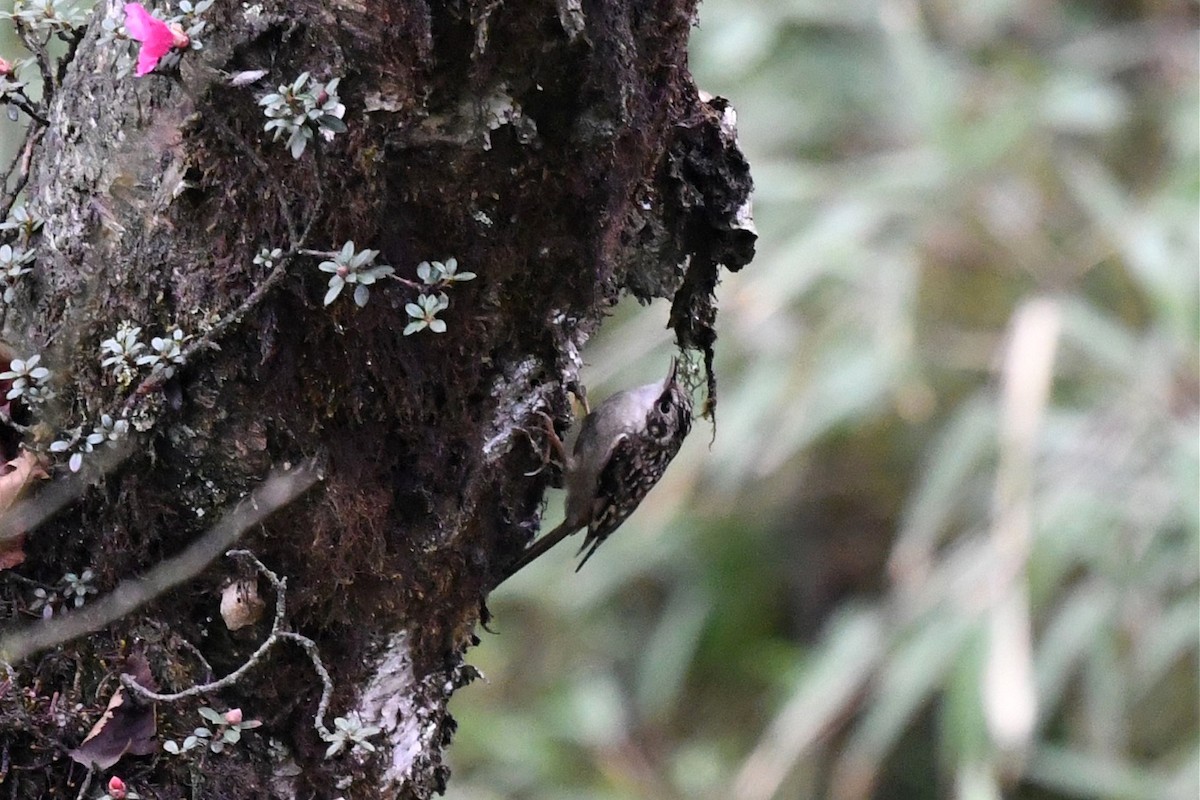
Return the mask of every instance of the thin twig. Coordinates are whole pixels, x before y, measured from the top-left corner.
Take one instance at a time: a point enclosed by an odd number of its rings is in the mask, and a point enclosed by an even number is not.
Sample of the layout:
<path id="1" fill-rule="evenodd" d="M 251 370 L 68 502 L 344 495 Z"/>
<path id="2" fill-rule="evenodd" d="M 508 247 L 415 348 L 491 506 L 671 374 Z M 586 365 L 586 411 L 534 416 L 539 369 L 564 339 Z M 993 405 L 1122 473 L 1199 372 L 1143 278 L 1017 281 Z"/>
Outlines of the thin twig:
<path id="1" fill-rule="evenodd" d="M 295 257 L 296 252 L 289 250 L 277 262 L 265 280 L 261 281 L 236 309 L 226 315 L 209 329 L 184 348 L 174 366 L 178 369 L 187 365 L 202 351 L 218 349 L 214 343 L 227 329 L 238 323 L 254 308 L 259 304 L 269 291 L 279 284 L 286 275 L 286 268 Z M 122 405 L 122 416 L 127 416 L 142 402 L 143 398 L 161 388 L 171 378 L 165 371 L 161 370 L 146 377 L 126 399 Z"/>
<path id="2" fill-rule="evenodd" d="M 27 531 L 34 530 L 64 507 L 74 502 L 86 492 L 98 476 L 104 475 L 114 469 L 131 454 L 132 448 L 128 440 L 111 447 L 102 448 L 94 452 L 88 462 L 88 475 L 74 474 L 64 479 L 54 481 L 35 496 L 21 500 L 0 516 L 0 546 L 4 546 Z"/>
<path id="3" fill-rule="evenodd" d="M 240 304 L 182 350 L 176 367 L 187 366 L 199 352 L 217 348 L 214 343 L 226 330 L 242 321 L 287 275 L 287 269 L 298 254 L 306 253 L 304 246 L 321 211 L 324 197 L 322 182 L 317 178 L 318 197 L 302 231 L 297 229 L 291 208 L 284 198 L 282 185 L 276 183 L 276 192 L 279 198 L 281 213 L 284 217 L 291 239 L 288 250 L 275 262 L 271 271 Z M 126 399 L 123 405 L 125 416 L 133 411 L 144 397 L 161 388 L 169 377 L 163 370 L 146 377 Z M 248 144 L 219 117 L 213 117 L 214 124 L 249 157 L 268 180 L 272 177 L 267 166 Z"/>
<path id="4" fill-rule="evenodd" d="M 160 702 L 173 702 L 219 691 L 237 683 L 254 667 L 261 661 L 278 640 L 278 635 L 272 633 L 240 667 L 222 678 L 202 684 L 195 685 L 187 689 L 172 693 L 160 693 L 147 689 L 136 682 L 130 674 L 122 675 L 122 684 L 144 699 Z"/>
<path id="5" fill-rule="evenodd" d="M 15 15 L 11 18 L 18 35 L 25 47 L 34 55 L 43 79 L 43 100 L 49 107 L 49 101 L 58 87 L 58 83 L 51 66 L 51 59 L 44 42 L 39 42 L 31 30 L 20 17 Z"/>
<path id="6" fill-rule="evenodd" d="M 237 324 L 262 301 L 266 294 L 279 284 L 286 275 L 288 266 L 296 257 L 297 249 L 293 248 L 285 252 L 275 264 L 272 270 L 241 303 L 237 308 L 227 314 L 192 344 L 185 348 L 182 354 L 185 364 L 189 357 L 202 349 L 209 349 L 214 341 L 230 327 Z"/>
<path id="7" fill-rule="evenodd" d="M 242 152 L 274 187 L 280 207 L 280 211 L 288 230 L 289 236 L 294 243 L 302 238 L 302 232 L 297 226 L 294 213 L 284 194 L 283 185 L 274 179 L 268 166 L 246 141 L 238 134 L 222 119 L 216 115 L 212 115 L 210 119 L 217 129 Z"/>
<path id="8" fill-rule="evenodd" d="M 0 411 L 0 421 L 4 426 L 15 430 L 25 436 L 32 434 L 34 430 L 33 426 L 27 426 L 17 422 L 5 411 Z"/>
<path id="9" fill-rule="evenodd" d="M 74 59 L 79 46 L 85 37 L 86 27 L 72 32 L 70 36 L 60 35 L 60 39 L 66 42 L 67 46 L 67 50 L 59 61 L 59 66 L 57 78 L 58 84 L 61 85 L 62 79 L 65 77 L 66 71 Z"/>
<path id="10" fill-rule="evenodd" d="M 178 636 L 177 643 L 192 654 L 201 664 L 205 669 L 207 678 L 211 679 L 213 672 L 211 665 L 196 646 L 186 639 Z"/>
<path id="11" fill-rule="evenodd" d="M 32 159 L 32 152 L 44 129 L 36 126 L 27 126 L 23 143 L 3 178 L 4 195 L 0 203 L 0 219 L 6 218 L 20 193 L 27 183 L 30 175 Z M 16 183 L 10 189 L 9 181 L 18 164 L 20 168 Z"/>
<path id="12" fill-rule="evenodd" d="M 304 648 L 323 683 L 322 693 L 314 720 L 314 726 L 323 739 L 327 740 L 333 733 L 325 726 L 325 718 L 332 696 L 334 688 L 332 678 L 323 664 L 316 643 L 311 639 L 291 631 L 281 631 L 278 637 L 292 640 Z"/>
<path id="13" fill-rule="evenodd" d="M 324 721 L 333 691 L 332 679 L 324 665 L 315 642 L 311 639 L 295 632 L 283 630 L 286 613 L 286 578 L 282 578 L 268 568 L 249 550 L 230 550 L 225 555 L 249 560 L 255 567 L 272 585 L 276 594 L 276 608 L 271 632 L 253 654 L 238 668 L 220 679 L 201 684 L 173 693 L 161 693 L 150 690 L 139 684 L 132 675 L 124 674 L 121 679 L 124 686 L 144 699 L 152 701 L 173 703 L 184 699 L 217 692 L 239 682 L 245 675 L 262 661 L 279 640 L 289 640 L 298 644 L 305 650 L 322 681 L 323 688 L 314 722 L 314 726 L 323 739 L 332 735 Z"/>
<path id="14" fill-rule="evenodd" d="M 226 330 L 242 321 L 248 313 L 261 303 L 265 296 L 286 277 L 288 267 L 298 254 L 305 252 L 302 246 L 312 227 L 318 208 L 314 210 L 300 236 L 275 263 L 271 271 L 240 304 L 182 350 L 175 366 L 181 368 L 187 365 L 202 351 L 218 349 L 215 342 Z M 144 397 L 161 388 L 170 377 L 165 371 L 158 371 L 146 377 L 126 399 L 121 408 L 126 416 L 136 408 Z"/>
<path id="15" fill-rule="evenodd" d="M 264 521 L 270 514 L 288 504 L 321 479 L 314 464 L 309 462 L 287 472 L 276 472 L 248 497 L 242 500 L 205 534 L 181 553 L 158 564 L 141 577 L 128 579 L 103 598 L 77 610 L 30 625 L 0 637 L 0 661 L 12 664 L 39 652 L 93 632 L 124 617 L 168 590 L 195 576 L 238 539 L 245 530 Z"/>
<path id="16" fill-rule="evenodd" d="M 27 96 L 21 91 L 10 92 L 6 102 L 10 103 L 22 111 L 41 126 L 49 126 L 49 121 Z"/>
<path id="17" fill-rule="evenodd" d="M 322 215 L 324 204 L 324 176 L 328 173 L 323 164 L 322 149 L 319 143 L 314 143 L 311 162 L 313 174 L 313 179 L 317 192 L 317 196 L 309 213 L 305 227 L 298 239 L 294 243 L 298 247 L 308 240 L 311 230 L 315 222 Z"/>
<path id="18" fill-rule="evenodd" d="M 21 583 L 29 587 L 42 589 L 48 591 L 52 589 L 52 585 L 20 575 L 11 570 L 5 570 L 2 576 L 3 578 Z"/>
<path id="19" fill-rule="evenodd" d="M 249 550 L 242 549 L 227 551 L 226 556 L 246 559 L 270 582 L 277 595 L 275 616 L 272 627 L 273 632 L 280 630 L 286 615 L 286 578 L 281 578 L 266 566 Z"/>
<path id="20" fill-rule="evenodd" d="M 16 149 L 9 165 L 0 177 L 0 184 L 3 188 L 4 193 L 3 198 L 0 202 L 0 211 L 4 211 L 3 217 L 7 217 L 6 207 L 10 207 L 17 193 L 13 192 L 10 199 L 8 192 L 8 182 L 22 160 L 24 145 L 32 134 L 33 128 L 25 125 L 21 146 Z"/>

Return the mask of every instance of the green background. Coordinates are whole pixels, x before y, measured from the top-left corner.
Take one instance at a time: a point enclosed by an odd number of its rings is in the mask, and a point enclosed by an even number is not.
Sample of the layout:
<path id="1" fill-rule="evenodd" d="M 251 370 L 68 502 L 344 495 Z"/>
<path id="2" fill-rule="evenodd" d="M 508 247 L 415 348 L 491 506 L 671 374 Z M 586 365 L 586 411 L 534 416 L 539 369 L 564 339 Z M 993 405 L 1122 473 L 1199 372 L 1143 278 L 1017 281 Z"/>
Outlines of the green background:
<path id="1" fill-rule="evenodd" d="M 1197 4 L 1193 2 L 706 0 L 692 39 L 692 65 L 700 88 L 732 99 L 757 186 L 758 259 L 720 287 L 718 430 L 699 422 L 678 459 L 638 512 L 577 575 L 570 541 L 493 594 L 494 630 L 470 656 L 489 679 L 461 691 L 451 705 L 459 722 L 450 799 L 621 800 L 636 798 L 1110 798 L 1192 800 L 1200 795 L 1197 707 L 1198 581 L 1198 201 Z M 587 350 L 585 380 L 593 400 L 662 375 L 670 353 L 665 306 L 625 303 Z M 1024 349 L 1005 365 L 1015 318 L 1028 322 L 1023 348 L 1055 356 L 1048 397 L 1038 399 L 1035 359 Z M 1037 423 L 1023 444 L 1010 434 L 1023 418 Z M 561 518 L 561 492 L 548 502 L 547 525 Z"/>

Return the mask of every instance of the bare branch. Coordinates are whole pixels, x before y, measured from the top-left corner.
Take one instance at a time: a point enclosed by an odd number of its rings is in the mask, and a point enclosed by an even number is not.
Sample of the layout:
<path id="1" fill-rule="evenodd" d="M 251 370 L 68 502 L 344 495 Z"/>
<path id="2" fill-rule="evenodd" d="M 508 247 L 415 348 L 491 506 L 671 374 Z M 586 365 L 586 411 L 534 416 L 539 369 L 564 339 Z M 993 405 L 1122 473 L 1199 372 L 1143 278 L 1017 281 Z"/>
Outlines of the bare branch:
<path id="1" fill-rule="evenodd" d="M 231 327 L 241 322 L 287 275 L 287 270 L 298 254 L 310 253 L 304 247 L 315 222 L 319 217 L 324 203 L 323 184 L 318 174 L 318 195 L 302 230 L 298 229 L 290 206 L 285 199 L 283 185 L 276 183 L 275 189 L 291 241 L 287 250 L 275 263 L 271 271 L 235 309 L 224 316 L 208 330 L 183 349 L 178 363 L 180 367 L 187 365 L 201 352 L 216 349 L 214 343 Z M 167 372 L 160 371 L 152 374 L 143 380 L 124 402 L 123 411 L 127 415 L 136 408 L 145 396 L 161 388 L 168 378 Z M 213 117 L 214 124 L 250 158 L 266 179 L 271 180 L 271 175 L 267 166 L 249 144 L 218 117 Z"/>
<path id="2" fill-rule="evenodd" d="M 314 720 L 314 726 L 323 739 L 328 740 L 332 733 L 325 724 L 325 716 L 332 698 L 333 688 L 332 678 L 321 660 L 318 649 L 314 641 L 297 633 L 286 631 L 281 631 L 278 638 L 290 639 L 304 648 L 323 683 L 323 689 Z"/>
<path id="3" fill-rule="evenodd" d="M 20 193 L 27 183 L 30 175 L 33 150 L 45 129 L 35 125 L 31 125 L 26 128 L 22 145 L 14 156 L 13 160 L 0 179 L 0 219 L 6 218 Z M 14 172 L 18 172 L 15 184 L 10 187 L 9 182 Z"/>
<path id="4" fill-rule="evenodd" d="M 104 448 L 94 452 L 89 464 L 88 474 L 75 474 L 53 482 L 34 496 L 20 501 L 0 517 L 0 545 L 26 532 L 37 528 L 48 519 L 81 497 L 98 477 L 107 474 L 125 460 L 131 452 L 132 446 L 128 440 L 112 448 Z"/>
<path id="5" fill-rule="evenodd" d="M 52 60 L 45 45 L 48 40 L 40 41 L 33 31 L 19 16 L 13 15 L 11 19 L 17 34 L 28 51 L 34 54 L 43 82 L 42 90 L 44 103 L 48 105 L 49 101 L 59 84 L 55 72 L 51 66 Z"/>
<path id="6" fill-rule="evenodd" d="M 158 564 L 142 577 L 128 579 L 103 598 L 78 610 L 28 626 L 22 630 L 8 633 L 0 637 L 0 661 L 16 663 L 33 654 L 90 633 L 116 621 L 175 586 L 195 576 L 239 538 L 244 531 L 266 519 L 270 514 L 291 502 L 320 479 L 317 469 L 309 462 L 287 472 L 276 472 L 258 489 L 229 512 L 201 538 L 179 554 Z"/>
<path id="7" fill-rule="evenodd" d="M 284 194 L 284 187 L 273 178 L 273 174 L 268 166 L 243 137 L 236 132 L 218 115 L 212 115 L 210 119 L 213 125 L 249 159 L 263 176 L 274 185 L 281 212 L 290 236 L 294 243 L 298 242 L 303 237 L 303 233 L 296 224 L 294 213 Z"/>
<path id="8" fill-rule="evenodd" d="M 36 123 L 41 126 L 45 126 L 49 125 L 49 120 L 39 108 L 25 95 L 23 91 L 15 91 L 9 93 L 6 101 L 22 111 Z"/>
<path id="9" fill-rule="evenodd" d="M 286 579 L 280 577 L 266 566 L 248 550 L 232 550 L 227 552 L 227 556 L 244 558 L 252 562 L 256 568 L 272 585 L 276 593 L 276 610 L 270 634 L 256 650 L 239 668 L 220 679 L 201 684 L 173 693 L 158 693 L 143 687 L 129 674 L 122 675 L 122 683 L 131 691 L 147 700 L 162 702 L 174 702 L 196 696 L 213 693 L 233 685 L 264 659 L 266 655 L 278 641 L 286 639 L 295 642 L 305 650 L 322 680 L 323 690 L 313 725 L 324 739 L 332 735 L 324 721 L 333 690 L 332 679 L 324 665 L 315 642 L 309 638 L 283 629 L 286 612 Z"/>

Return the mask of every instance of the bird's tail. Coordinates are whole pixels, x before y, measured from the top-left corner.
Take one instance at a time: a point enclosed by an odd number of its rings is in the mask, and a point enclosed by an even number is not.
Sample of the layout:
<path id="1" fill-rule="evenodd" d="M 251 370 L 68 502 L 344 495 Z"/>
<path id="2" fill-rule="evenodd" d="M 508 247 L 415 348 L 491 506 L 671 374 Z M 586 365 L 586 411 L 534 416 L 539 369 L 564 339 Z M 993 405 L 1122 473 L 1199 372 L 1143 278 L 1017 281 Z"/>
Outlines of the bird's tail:
<path id="1" fill-rule="evenodd" d="M 581 526 L 573 525 L 569 520 L 565 520 L 548 533 L 542 536 L 526 549 L 514 563 L 506 567 L 499 578 L 493 581 L 489 591 L 493 590 L 538 558 L 567 536 L 575 532 Z"/>

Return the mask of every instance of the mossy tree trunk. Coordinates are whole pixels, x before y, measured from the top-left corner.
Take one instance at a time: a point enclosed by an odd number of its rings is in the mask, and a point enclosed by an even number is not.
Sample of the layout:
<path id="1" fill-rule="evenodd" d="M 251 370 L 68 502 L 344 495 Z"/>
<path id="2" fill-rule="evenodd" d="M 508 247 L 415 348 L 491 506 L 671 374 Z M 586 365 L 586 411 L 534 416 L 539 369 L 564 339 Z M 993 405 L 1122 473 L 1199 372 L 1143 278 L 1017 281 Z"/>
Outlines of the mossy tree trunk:
<path id="1" fill-rule="evenodd" d="M 535 533 L 546 474 L 528 477 L 542 459 L 521 429 L 538 427 L 538 408 L 564 419 L 583 344 L 620 292 L 674 298 L 672 321 L 681 345 L 710 354 L 718 265 L 736 269 L 750 259 L 749 178 L 723 101 L 701 99 L 688 71 L 686 50 L 694 2 L 363 2 L 217 3 L 205 14 L 204 49 L 185 54 L 175 76 L 119 77 L 95 20 L 65 73 L 35 153 L 27 204 L 44 218 L 35 271 L 8 311 L 3 335 L 18 356 L 38 351 L 56 376 L 57 399 L 42 411 L 41 445 L 110 411 L 137 413 L 127 457 L 27 539 L 20 575 L 50 585 L 68 571 L 94 570 L 102 593 L 185 548 L 274 468 L 312 461 L 323 477 L 315 488 L 243 535 L 240 543 L 288 581 L 286 626 L 314 639 L 336 687 L 329 717 L 354 713 L 383 731 L 371 740 L 378 750 L 330 757 L 312 724 L 322 686 L 305 651 L 282 643 L 234 686 L 202 701 L 266 723 L 225 755 L 125 758 L 114 769 L 147 797 L 428 797 L 446 785 L 442 753 L 454 728 L 445 703 L 471 675 L 464 659 L 484 610 L 488 581 Z M 206 679 L 192 644 L 220 675 L 239 666 L 263 639 L 271 620 L 231 633 L 218 616 L 218 591 L 237 565 L 218 559 L 203 573 L 104 629 L 22 660 L 0 703 L 0 721 L 19 797 L 76 791 L 85 770 L 61 755 L 80 741 L 112 692 L 120 665 L 132 653 L 143 654 L 160 689 L 178 690 Z M 362 309 L 345 294 L 326 308 L 318 257 L 297 255 L 277 277 L 253 258 L 263 248 L 335 250 L 349 239 L 413 282 L 417 262 L 452 257 L 478 278 L 452 287 L 445 332 L 402 335 L 419 288 L 390 279 L 376 283 Z M 259 96 L 307 71 L 323 82 L 338 76 L 348 132 L 311 145 L 298 161 L 264 132 Z M 220 347 L 199 350 L 171 379 L 132 396 L 101 365 L 100 344 L 127 319 L 154 337 L 174 326 Z M 159 737 L 179 739 L 200 721 L 193 701 L 158 705 Z M 233 86 L 230 74 L 269 69 L 257 85 Z M 0 584 L 18 608 L 29 601 L 23 583 Z"/>

